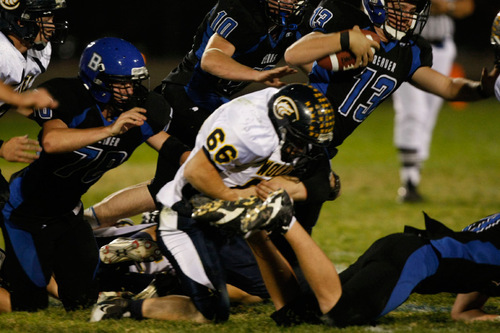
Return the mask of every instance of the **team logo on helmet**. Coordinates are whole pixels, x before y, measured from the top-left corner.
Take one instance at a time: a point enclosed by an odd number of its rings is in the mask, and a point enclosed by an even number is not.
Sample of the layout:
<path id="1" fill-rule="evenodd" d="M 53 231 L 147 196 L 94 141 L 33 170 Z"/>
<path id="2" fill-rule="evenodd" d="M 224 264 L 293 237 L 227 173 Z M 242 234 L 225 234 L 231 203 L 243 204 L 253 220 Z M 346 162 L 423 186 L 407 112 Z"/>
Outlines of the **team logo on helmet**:
<path id="1" fill-rule="evenodd" d="M 276 99 L 274 109 L 273 111 L 276 118 L 279 119 L 283 119 L 286 117 L 290 117 L 295 114 L 295 119 L 297 120 L 300 118 L 298 108 L 295 102 L 290 97 L 286 96 L 281 96 Z"/>
<path id="2" fill-rule="evenodd" d="M 500 11 L 496 16 L 494 20 L 492 25 L 491 38 L 491 44 L 498 46 L 500 46 Z"/>
<path id="3" fill-rule="evenodd" d="M 18 8 L 20 4 L 20 0 L 1 0 L 0 4 L 4 9 L 9 10 L 14 10 Z"/>

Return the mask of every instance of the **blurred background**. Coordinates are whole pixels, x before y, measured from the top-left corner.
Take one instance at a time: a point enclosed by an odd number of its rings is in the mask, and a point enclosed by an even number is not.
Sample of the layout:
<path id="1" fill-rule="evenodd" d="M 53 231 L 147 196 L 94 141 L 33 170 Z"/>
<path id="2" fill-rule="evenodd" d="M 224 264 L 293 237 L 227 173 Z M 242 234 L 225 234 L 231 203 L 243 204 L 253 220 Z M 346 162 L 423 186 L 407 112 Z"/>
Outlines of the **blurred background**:
<path id="1" fill-rule="evenodd" d="M 140 1 L 122 0 L 92 0 L 78 1 L 68 0 L 68 7 L 63 14 L 70 25 L 69 35 L 66 43 L 55 48 L 52 66 L 61 62 L 76 63 L 69 75 L 76 74 L 77 64 L 80 53 L 90 41 L 106 36 L 121 37 L 133 43 L 146 55 L 152 76 L 152 84 L 156 85 L 182 58 L 185 53 L 190 49 L 193 35 L 204 16 L 215 4 L 216 0 L 190 0 L 174 1 L 144 0 Z M 500 7 L 500 0 L 476 0 L 476 9 L 473 15 L 465 19 L 457 21 L 457 30 L 455 37 L 459 49 L 457 62 L 463 66 L 467 76 L 477 79 L 483 66 L 492 67 L 493 55 L 489 40 L 492 22 Z M 48 75 L 56 71 L 54 67 L 49 67 Z M 349 0 L 354 4 L 360 4 L 360 0 Z M 44 75 L 40 80 L 49 78 Z M 58 69 L 58 76 L 62 75 Z"/>

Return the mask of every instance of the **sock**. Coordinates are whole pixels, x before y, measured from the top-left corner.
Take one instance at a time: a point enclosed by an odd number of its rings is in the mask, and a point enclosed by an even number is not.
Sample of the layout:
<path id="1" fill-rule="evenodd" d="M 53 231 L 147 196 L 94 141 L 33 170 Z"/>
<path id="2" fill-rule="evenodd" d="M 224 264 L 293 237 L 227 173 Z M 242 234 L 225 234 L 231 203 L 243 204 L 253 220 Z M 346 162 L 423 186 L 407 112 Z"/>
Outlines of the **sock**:
<path id="1" fill-rule="evenodd" d="M 416 149 L 411 149 L 399 148 L 399 157 L 401 165 L 400 172 L 400 179 L 402 184 L 405 185 L 409 182 L 417 187 L 420 181 L 420 172 L 421 162 Z"/>
<path id="2" fill-rule="evenodd" d="M 145 299 L 140 299 L 142 300 L 132 300 L 130 303 L 130 307 L 129 305 L 131 317 L 135 319 L 140 320 L 144 319 L 142 312 L 142 307 L 144 300 Z"/>

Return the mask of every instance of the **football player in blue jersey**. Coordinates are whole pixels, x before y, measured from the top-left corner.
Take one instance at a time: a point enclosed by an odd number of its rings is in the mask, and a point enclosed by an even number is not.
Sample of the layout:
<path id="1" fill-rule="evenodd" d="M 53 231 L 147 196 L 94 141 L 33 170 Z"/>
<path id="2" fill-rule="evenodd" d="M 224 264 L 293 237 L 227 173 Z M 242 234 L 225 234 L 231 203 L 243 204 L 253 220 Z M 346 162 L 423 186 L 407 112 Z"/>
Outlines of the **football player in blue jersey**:
<path id="1" fill-rule="evenodd" d="M 403 82 L 408 81 L 424 90 L 440 96 L 447 100 L 458 100 L 471 101 L 483 99 L 492 95 L 494 81 L 498 75 L 498 70 L 488 74 L 484 68 L 480 81 L 448 77 L 432 69 L 432 51 L 428 42 L 419 35 L 427 20 L 430 3 L 428 0 L 363 0 L 364 12 L 344 2 L 333 0 L 323 0 L 316 9 L 310 21 L 313 32 L 298 41 L 287 50 L 285 57 L 288 63 L 304 67 L 309 75 L 310 84 L 324 92 L 336 107 L 338 118 L 332 149 L 341 144 L 370 114 L 378 105 L 389 97 Z M 350 50 L 357 58 L 355 69 L 334 72 L 319 66 L 316 60 L 342 50 Z M 361 34 L 360 29 L 376 32 L 381 41 L 379 45 Z"/>
<path id="2" fill-rule="evenodd" d="M 314 31 L 300 39 L 286 50 L 285 59 L 289 64 L 299 66 L 308 73 L 309 83 L 324 93 L 335 107 L 336 117 L 335 130 L 328 158 L 333 158 L 337 151 L 337 147 L 385 100 L 405 81 L 447 100 L 457 100 L 474 101 L 492 96 L 494 81 L 500 72 L 496 67 L 490 74 L 484 69 L 480 81 L 448 77 L 432 69 L 432 50 L 428 42 L 419 35 L 425 25 L 428 15 L 430 3 L 428 0 L 362 0 L 363 11 L 346 2 L 335 0 L 324 0 L 318 5 L 309 22 Z M 332 71 L 320 66 L 316 60 L 343 50 L 352 52 L 356 59 L 354 66 L 348 70 Z M 366 37 L 360 30 L 369 30 L 380 38 L 380 44 Z M 314 208 L 309 205 L 305 209 L 310 211 Z M 320 203 L 315 210 L 320 210 Z M 310 223 L 316 223 L 311 218 Z"/>
<path id="3" fill-rule="evenodd" d="M 82 218 L 81 196 L 107 171 L 125 162 L 136 148 L 145 141 L 158 151 L 170 137 L 164 130 L 170 121 L 167 102 L 159 95 L 149 91 L 141 84 L 149 75 L 142 55 L 136 47 L 124 40 L 117 38 L 102 38 L 89 44 L 82 53 L 78 77 L 51 79 L 37 88 L 45 90 L 58 100 L 58 107 L 38 109 L 34 111 L 34 119 L 43 127 L 38 136 L 43 149 L 39 158 L 16 175 L 10 185 L 11 196 L 2 211 L 4 222 L 3 229 L 7 254 L 2 273 L 11 294 L 12 310 L 25 310 L 32 311 L 45 308 L 48 304 L 46 287 L 51 276 L 55 274 L 60 298 L 67 311 L 92 305 L 97 300 L 97 290 L 94 275 L 98 262 L 98 250 L 91 228 Z"/>
<path id="4" fill-rule="evenodd" d="M 282 58 L 286 49 L 309 30 L 304 18 L 311 14 L 309 3 L 316 0 L 219 0 L 199 26 L 195 35 L 192 49 L 187 53 L 182 61 L 162 82 L 155 90 L 163 95 L 172 107 L 172 121 L 168 130 L 170 134 L 187 145 L 186 150 L 193 147 L 199 129 L 206 118 L 218 107 L 253 82 L 258 82 L 275 87 L 283 87 L 282 77 L 297 72 L 287 66 L 275 67 Z M 173 178 L 178 166 L 170 164 L 170 160 L 160 155 L 157 164 L 157 171 L 151 184 L 131 187 L 116 193 L 109 200 L 94 205 L 93 212 L 86 212 L 90 220 L 96 220 L 103 226 L 112 225 L 116 220 L 156 209 L 154 198 L 161 187 Z"/>
<path id="5" fill-rule="evenodd" d="M 163 81 L 161 86 L 157 88 L 172 105 L 174 111 L 170 132 L 189 146 L 193 146 L 196 135 L 203 122 L 214 110 L 252 82 L 258 82 L 275 87 L 283 87 L 282 77 L 297 72 L 287 66 L 276 67 L 277 63 L 281 60 L 287 47 L 308 31 L 307 25 L 302 23 L 310 0 L 219 0 L 200 24 L 194 38 L 193 47 L 186 55 L 183 60 Z"/>
<path id="6" fill-rule="evenodd" d="M 486 217 L 470 225 L 459 232 L 454 232 L 441 223 L 425 215 L 425 231 L 406 226 L 404 232 L 389 235 L 374 242 L 367 251 L 345 270 L 338 274 L 341 285 L 341 298 L 329 297 L 327 285 L 337 282 L 324 283 L 325 291 L 320 297 L 309 294 L 297 294 L 298 288 L 293 288 L 293 282 L 274 284 L 280 280 L 265 281 L 277 310 L 272 317 L 278 325 L 287 326 L 303 322 L 318 323 L 341 327 L 353 325 L 365 325 L 374 324 L 377 319 L 392 311 L 408 299 L 412 293 L 425 294 L 434 294 L 442 292 L 455 293 L 472 293 L 459 296 L 452 312 L 452 318 L 465 320 L 478 319 L 492 319 L 499 316 L 487 315 L 480 309 L 489 296 L 500 296 L 500 244 L 499 240 L 500 224 L 500 214 L 497 213 Z M 270 250 L 263 256 L 259 256 L 259 260 L 265 260 L 280 268 L 276 276 L 287 276 L 283 270 L 286 266 L 281 257 L 275 255 L 276 251 Z M 329 265 L 331 261 L 325 256 L 317 256 L 320 260 L 315 271 L 321 271 L 322 265 Z M 331 275 L 322 281 L 336 281 L 337 274 Z M 330 308 L 325 310 L 326 299 L 330 298 Z M 291 272 L 288 268 L 289 276 L 294 280 Z M 270 276 L 263 273 L 265 279 Z"/>

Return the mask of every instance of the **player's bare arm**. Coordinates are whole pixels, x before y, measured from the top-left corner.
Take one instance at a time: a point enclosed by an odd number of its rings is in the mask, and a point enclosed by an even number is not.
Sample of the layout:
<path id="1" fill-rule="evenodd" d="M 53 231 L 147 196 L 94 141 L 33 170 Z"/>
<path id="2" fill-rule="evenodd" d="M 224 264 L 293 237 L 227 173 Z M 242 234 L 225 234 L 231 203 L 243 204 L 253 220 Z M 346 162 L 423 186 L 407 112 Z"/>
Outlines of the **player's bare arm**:
<path id="1" fill-rule="evenodd" d="M 288 64 L 295 66 L 301 66 L 309 72 L 314 61 L 330 54 L 336 53 L 342 50 L 340 36 L 341 38 L 341 32 L 330 33 L 326 34 L 319 32 L 312 32 L 297 41 L 288 48 L 285 53 L 285 59 Z M 373 53 L 371 48 L 379 49 L 380 45 L 376 42 L 369 39 L 361 32 L 358 26 L 348 31 L 349 50 L 357 57 L 356 68 L 360 65 L 366 66 L 367 62 L 373 60 Z"/>
<path id="2" fill-rule="evenodd" d="M 47 107 L 51 108 L 55 108 L 59 105 L 45 89 L 39 89 L 29 90 L 22 93 L 21 94 L 15 91 L 9 86 L 0 81 L 0 100 L 4 102 L 18 107 L 18 112 L 25 116 L 31 115 L 33 111 L 32 108 L 43 108 Z"/>
<path id="3" fill-rule="evenodd" d="M 238 62 L 231 57 L 235 51 L 234 45 L 218 34 L 214 34 L 209 41 L 201 59 L 201 68 L 205 71 L 213 75 L 227 80 L 260 82 L 272 86 L 278 87 L 285 84 L 278 79 L 284 76 L 295 73 L 297 71 L 288 67 L 289 66 L 280 67 L 267 71 L 259 71 Z"/>
<path id="4" fill-rule="evenodd" d="M 0 147 L 0 157 L 1 157 L 10 162 L 15 162 L 30 163 L 37 159 L 38 159 L 38 155 L 35 153 L 42 152 L 38 140 L 29 139 L 27 135 L 24 136 L 14 137 L 4 142 Z"/>
<path id="5" fill-rule="evenodd" d="M 461 19 L 466 17 L 472 14 L 474 10 L 475 6 L 474 0 L 457 0 L 453 1 L 443 0 L 433 0 L 432 5 L 430 9 L 431 14 L 434 15 L 446 14 L 453 18 L 457 19 Z"/>
<path id="6" fill-rule="evenodd" d="M 42 144 L 43 149 L 48 153 L 60 153 L 73 151 L 111 136 L 115 136 L 124 133 L 133 127 L 142 125 L 146 119 L 144 114 L 146 111 L 141 108 L 134 108 L 121 114 L 113 124 L 106 126 L 83 129 L 69 128 L 62 120 L 56 119 L 50 120 L 44 123 L 43 127 Z"/>
<path id="7" fill-rule="evenodd" d="M 479 292 L 472 292 L 465 294 L 457 294 L 456 300 L 451 311 L 451 316 L 453 320 L 467 321 L 486 320 L 498 320 L 500 315 L 496 314 L 489 314 L 483 311 L 483 307 L 489 297 L 486 295 Z"/>
<path id="8" fill-rule="evenodd" d="M 194 157 L 187 162 L 184 172 L 184 176 L 194 188 L 212 198 L 216 199 L 220 199 L 233 201 L 238 200 L 239 196 L 237 192 L 224 184 L 217 169 L 213 165 L 205 154 L 203 150 L 201 150 L 196 153 Z"/>
<path id="9" fill-rule="evenodd" d="M 148 145 L 157 151 L 159 151 L 161 148 L 163 144 L 170 136 L 169 134 L 163 131 L 160 131 L 160 132 L 152 136 L 146 141 Z"/>
<path id="10" fill-rule="evenodd" d="M 483 99 L 493 95 L 494 83 L 499 74 L 500 71 L 497 67 L 488 73 L 486 69 L 483 69 L 481 81 L 474 81 L 463 78 L 450 78 L 436 71 L 429 67 L 421 67 L 416 71 L 412 77 L 411 83 L 417 87 L 426 91 L 432 93 L 450 101 L 474 101 Z"/>

